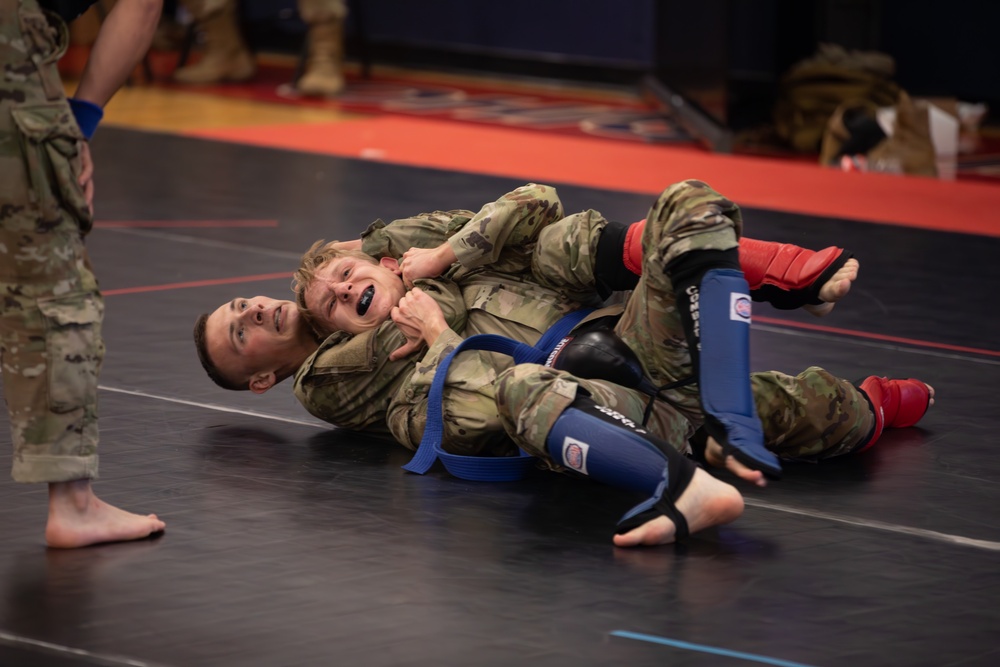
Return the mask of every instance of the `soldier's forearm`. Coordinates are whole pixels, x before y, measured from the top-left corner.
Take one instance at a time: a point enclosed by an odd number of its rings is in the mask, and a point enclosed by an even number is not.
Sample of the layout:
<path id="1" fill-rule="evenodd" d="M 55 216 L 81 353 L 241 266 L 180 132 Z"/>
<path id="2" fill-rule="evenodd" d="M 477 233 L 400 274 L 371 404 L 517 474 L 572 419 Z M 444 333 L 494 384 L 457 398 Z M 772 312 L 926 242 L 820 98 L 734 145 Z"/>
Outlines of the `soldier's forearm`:
<path id="1" fill-rule="evenodd" d="M 462 230 L 448 240 L 459 262 L 466 268 L 475 268 L 497 262 L 504 248 L 515 249 L 535 242 L 542 228 L 563 217 L 563 208 L 554 187 L 537 184 L 527 184 L 482 207 L 465 225 Z"/>
<path id="2" fill-rule="evenodd" d="M 162 0 L 118 0 L 103 23 L 74 96 L 103 107 L 125 82 L 135 66 L 149 49 L 162 10 Z"/>

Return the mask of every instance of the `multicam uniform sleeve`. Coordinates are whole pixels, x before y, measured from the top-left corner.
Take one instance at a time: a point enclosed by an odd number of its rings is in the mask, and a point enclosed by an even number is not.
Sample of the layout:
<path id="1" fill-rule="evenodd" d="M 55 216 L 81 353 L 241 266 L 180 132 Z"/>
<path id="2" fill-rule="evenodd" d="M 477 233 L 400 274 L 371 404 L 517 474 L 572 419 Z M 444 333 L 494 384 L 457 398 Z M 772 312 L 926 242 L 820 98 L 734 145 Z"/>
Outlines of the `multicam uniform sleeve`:
<path id="1" fill-rule="evenodd" d="M 529 183 L 484 206 L 476 213 L 460 209 L 427 213 L 386 223 L 381 220 L 374 221 L 362 235 L 362 250 L 371 256 L 400 258 L 411 247 L 434 248 L 448 241 L 462 268 L 469 269 L 489 265 L 496 270 L 518 272 L 530 267 L 531 251 L 542 228 L 563 217 L 563 208 L 555 189 L 550 186 Z"/>
<path id="2" fill-rule="evenodd" d="M 587 210 L 567 216 L 548 226 L 542 231 L 532 257 L 532 276 L 540 285 L 563 292 L 576 301 L 587 303 L 597 297 L 596 262 L 598 244 L 604 229 L 609 222 L 596 210 Z"/>
<path id="3" fill-rule="evenodd" d="M 363 252 L 377 258 L 386 257 L 400 259 L 405 251 L 412 247 L 423 248 L 432 248 L 441 245 L 453 234 L 461 229 L 476 214 L 466 210 L 453 210 L 424 213 L 412 217 L 395 220 L 388 224 L 381 220 L 375 220 L 361 236 Z"/>
<path id="4" fill-rule="evenodd" d="M 530 255 L 541 229 L 564 216 L 564 210 L 554 187 L 538 184 L 526 184 L 484 206 L 453 235 L 447 240 L 462 267 L 470 269 L 488 265 L 497 270 L 523 270 L 530 265 Z"/>

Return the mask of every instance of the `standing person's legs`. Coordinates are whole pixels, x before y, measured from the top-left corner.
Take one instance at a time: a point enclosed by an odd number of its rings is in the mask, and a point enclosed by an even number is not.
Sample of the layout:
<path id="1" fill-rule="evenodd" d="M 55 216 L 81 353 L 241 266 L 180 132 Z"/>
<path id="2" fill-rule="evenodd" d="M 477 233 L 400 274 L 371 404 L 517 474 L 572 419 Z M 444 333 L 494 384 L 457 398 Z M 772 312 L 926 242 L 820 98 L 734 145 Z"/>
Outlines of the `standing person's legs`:
<path id="1" fill-rule="evenodd" d="M 21 19 L 4 22 L 0 38 L 0 69 L 15 68 L 28 74 L 14 84 L 4 82 L 0 97 L 0 145 L 10 149 L 0 154 L 0 308 L 0 346 L 4 392 L 10 415 L 14 447 L 13 478 L 20 482 L 49 482 L 49 514 L 45 537 L 52 546 L 73 547 L 99 542 L 144 537 L 164 527 L 155 517 L 134 515 L 105 504 L 94 496 L 89 481 L 97 475 L 97 376 L 104 350 L 101 337 L 102 299 L 84 252 L 82 234 L 92 225 L 86 199 L 77 179 L 80 172 L 79 143 L 83 138 L 64 97 L 55 63 L 66 46 L 32 0 L 0 0 L 0 14 Z M 26 43 L 27 53 L 3 45 Z M 21 26 L 29 26 L 30 32 L 22 35 Z"/>
<path id="2" fill-rule="evenodd" d="M 304 95 L 319 96 L 331 96 L 340 93 L 345 85 L 343 70 L 344 48 L 344 31 L 347 9 L 346 0 L 299 0 L 298 5 L 301 18 L 308 26 L 308 48 L 305 70 L 295 87 Z"/>
<path id="3" fill-rule="evenodd" d="M 233 82 L 247 81 L 256 74 L 256 64 L 244 38 L 239 23 L 236 0 L 181 0 L 181 4 L 190 12 L 198 28 L 204 32 L 205 43 L 203 55 L 197 63 L 178 68 L 172 75 L 177 82 L 188 84 L 211 84 L 228 81 Z"/>

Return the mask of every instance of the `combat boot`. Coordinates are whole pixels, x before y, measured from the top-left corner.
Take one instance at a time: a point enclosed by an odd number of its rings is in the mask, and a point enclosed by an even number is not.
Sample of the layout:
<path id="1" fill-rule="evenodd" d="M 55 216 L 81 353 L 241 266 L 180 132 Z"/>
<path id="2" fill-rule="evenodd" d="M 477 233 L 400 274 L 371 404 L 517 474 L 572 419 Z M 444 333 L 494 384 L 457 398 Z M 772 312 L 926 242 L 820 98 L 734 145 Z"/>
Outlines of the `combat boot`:
<path id="1" fill-rule="evenodd" d="M 332 96 L 341 92 L 345 85 L 342 67 L 343 63 L 343 19 L 327 19 L 310 24 L 308 34 L 308 55 L 304 73 L 295 86 L 301 94 L 311 96 Z"/>
<path id="2" fill-rule="evenodd" d="M 177 69 L 172 77 L 178 82 L 188 84 L 210 84 L 226 81 L 238 82 L 247 80 L 253 77 L 256 71 L 256 64 L 240 32 L 237 21 L 235 3 L 227 2 L 221 11 L 211 14 L 198 22 L 205 35 L 205 51 L 201 60 L 194 64 Z"/>

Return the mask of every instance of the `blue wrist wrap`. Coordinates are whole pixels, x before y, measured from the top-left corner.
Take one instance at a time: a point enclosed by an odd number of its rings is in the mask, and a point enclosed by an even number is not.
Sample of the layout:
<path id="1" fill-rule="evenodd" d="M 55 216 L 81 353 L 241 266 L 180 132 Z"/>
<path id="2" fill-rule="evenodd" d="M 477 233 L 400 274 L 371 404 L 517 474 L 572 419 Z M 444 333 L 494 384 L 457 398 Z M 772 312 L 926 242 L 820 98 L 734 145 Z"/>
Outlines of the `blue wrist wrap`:
<path id="1" fill-rule="evenodd" d="M 93 103 L 87 101 L 74 98 L 67 98 L 72 112 L 85 138 L 89 141 L 94 134 L 100 121 L 102 120 L 104 113 L 101 107 Z"/>

